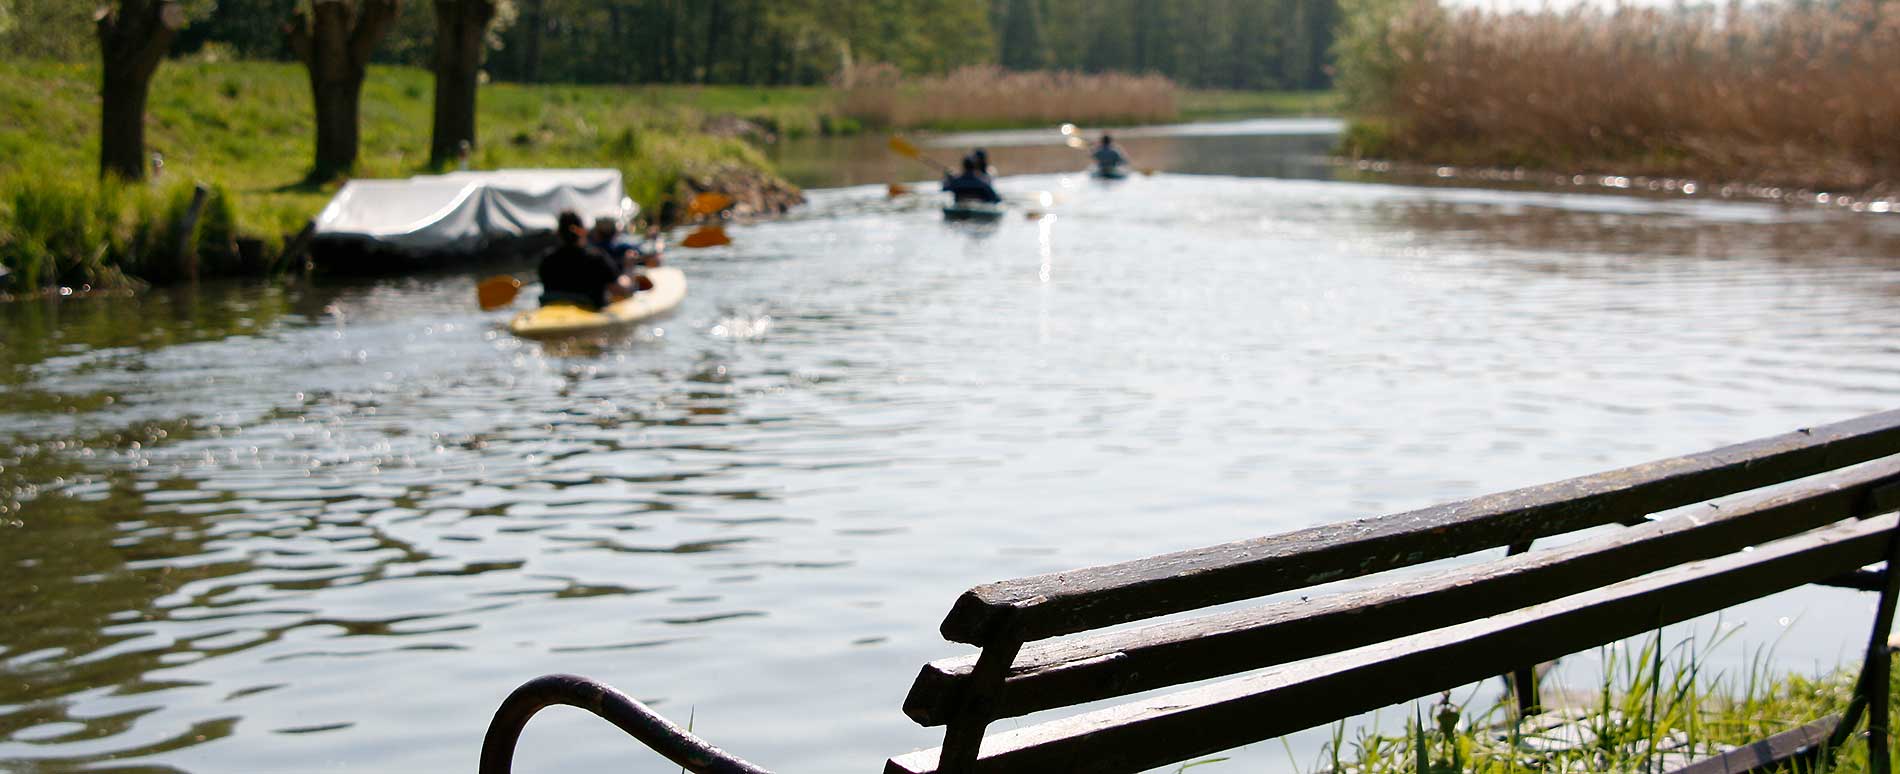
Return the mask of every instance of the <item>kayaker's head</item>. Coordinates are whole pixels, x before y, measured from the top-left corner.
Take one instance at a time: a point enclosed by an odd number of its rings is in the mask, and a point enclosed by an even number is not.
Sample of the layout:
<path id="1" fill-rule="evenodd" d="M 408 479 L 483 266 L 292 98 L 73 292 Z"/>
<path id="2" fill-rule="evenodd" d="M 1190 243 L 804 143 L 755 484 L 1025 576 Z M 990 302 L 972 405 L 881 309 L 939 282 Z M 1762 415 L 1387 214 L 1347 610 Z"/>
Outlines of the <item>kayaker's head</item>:
<path id="1" fill-rule="evenodd" d="M 988 158 L 986 150 L 982 148 L 976 148 L 971 155 L 979 169 L 987 168 L 988 164 Z"/>
<path id="2" fill-rule="evenodd" d="M 594 222 L 590 236 L 593 241 L 604 243 L 611 241 L 619 232 L 619 225 L 612 217 L 601 217 Z"/>
<path id="3" fill-rule="evenodd" d="M 557 236 L 563 244 L 578 245 L 585 239 L 586 231 L 581 218 L 577 213 L 571 210 L 560 212 L 557 221 Z"/>
<path id="4" fill-rule="evenodd" d="M 1102 136 L 1100 144 L 1104 147 L 1109 147 L 1113 145 L 1113 137 L 1106 133 Z"/>
<path id="5" fill-rule="evenodd" d="M 965 157 L 962 161 L 962 170 L 964 174 L 976 174 L 980 169 L 977 160 L 973 157 Z"/>

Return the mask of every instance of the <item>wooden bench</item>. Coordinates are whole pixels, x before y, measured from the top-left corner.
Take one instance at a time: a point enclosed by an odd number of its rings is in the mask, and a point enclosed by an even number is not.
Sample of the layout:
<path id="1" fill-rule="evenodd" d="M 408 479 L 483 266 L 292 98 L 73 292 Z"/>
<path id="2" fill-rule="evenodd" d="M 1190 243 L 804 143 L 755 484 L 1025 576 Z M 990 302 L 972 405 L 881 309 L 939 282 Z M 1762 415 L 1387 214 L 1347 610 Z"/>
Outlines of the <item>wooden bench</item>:
<path id="1" fill-rule="evenodd" d="M 1847 711 L 1680 770 L 1693 774 L 1750 771 L 1846 743 L 1864 713 L 1875 771 L 1886 771 L 1888 649 L 1900 576 L 1887 570 L 1900 547 L 1900 410 L 1690 455 L 1405 513 L 1347 522 L 1132 561 L 982 585 L 959 598 L 940 628 L 945 639 L 981 647 L 980 654 L 932 662 L 921 669 L 903 709 L 919 725 L 946 727 L 943 746 L 891 758 L 887 774 L 1031 772 L 1138 772 L 1261 741 L 1511 672 L 1522 711 L 1535 711 L 1534 665 L 1800 586 L 1820 583 L 1880 592 L 1861 680 Z M 562 703 L 594 711 L 694 773 L 733 774 L 766 771 L 712 747 L 611 688 L 576 676 L 549 676 L 525 684 L 502 704 L 484 742 L 481 772 L 506 774 L 521 728 L 540 708 Z M 1502 554 L 1365 588 L 1295 597 L 1130 628 L 1123 625 L 1501 548 Z M 1218 678 L 1223 680 L 986 735 L 991 722 Z M 1587 530 L 1558 546 L 1530 551 L 1533 541 Z"/>

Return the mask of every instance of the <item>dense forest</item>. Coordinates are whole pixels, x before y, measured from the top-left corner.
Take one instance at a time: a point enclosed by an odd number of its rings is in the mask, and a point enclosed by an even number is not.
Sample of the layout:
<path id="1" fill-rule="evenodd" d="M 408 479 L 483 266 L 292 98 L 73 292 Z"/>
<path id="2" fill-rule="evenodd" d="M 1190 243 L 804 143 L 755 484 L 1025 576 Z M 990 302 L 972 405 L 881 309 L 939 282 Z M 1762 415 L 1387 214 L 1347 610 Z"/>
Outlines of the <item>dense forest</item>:
<path id="1" fill-rule="evenodd" d="M 939 74 L 964 65 L 994 63 L 1018 70 L 1054 68 L 1104 72 L 1159 73 L 1186 85 L 1213 89 L 1321 88 L 1331 84 L 1327 59 L 1338 14 L 1336 0 L 990 0 L 986 3 L 951 0 L 513 0 L 505 2 L 491 34 L 487 73 L 493 79 L 527 82 L 637 83 L 814 84 L 848 79 L 858 66 L 886 62 L 913 74 Z M 185 0 L 193 22 L 176 38 L 174 54 L 212 53 L 252 59 L 290 59 L 283 27 L 300 0 Z M 90 17 L 94 4 L 72 0 L 0 0 L 0 48 L 10 56 L 75 60 L 97 56 Z M 379 46 L 375 57 L 385 63 L 428 65 L 435 21 L 428 0 L 409 0 L 397 26 Z"/>

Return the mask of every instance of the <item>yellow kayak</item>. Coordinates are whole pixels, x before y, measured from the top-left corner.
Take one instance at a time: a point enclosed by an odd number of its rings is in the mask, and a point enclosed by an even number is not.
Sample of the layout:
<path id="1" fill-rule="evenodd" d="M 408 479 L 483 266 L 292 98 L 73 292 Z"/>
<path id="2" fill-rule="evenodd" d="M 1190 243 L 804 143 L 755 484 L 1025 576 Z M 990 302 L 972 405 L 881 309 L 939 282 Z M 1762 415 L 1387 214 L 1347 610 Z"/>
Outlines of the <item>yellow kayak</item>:
<path id="1" fill-rule="evenodd" d="M 653 283 L 653 288 L 609 305 L 597 311 L 566 304 L 551 305 L 518 314 L 508 325 L 510 332 L 519 337 L 541 339 L 569 337 L 610 332 L 668 312 L 679 305 L 686 295 L 686 279 L 679 269 L 670 266 L 646 269 L 644 275 Z"/>

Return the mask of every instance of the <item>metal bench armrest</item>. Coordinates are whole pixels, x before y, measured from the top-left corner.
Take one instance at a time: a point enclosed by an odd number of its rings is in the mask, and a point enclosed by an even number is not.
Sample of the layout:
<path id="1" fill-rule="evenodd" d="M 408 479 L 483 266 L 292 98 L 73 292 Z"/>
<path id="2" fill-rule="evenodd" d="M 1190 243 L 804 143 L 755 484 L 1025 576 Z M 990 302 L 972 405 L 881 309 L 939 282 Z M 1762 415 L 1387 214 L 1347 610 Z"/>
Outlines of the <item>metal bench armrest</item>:
<path id="1" fill-rule="evenodd" d="M 767 774 L 771 772 L 732 755 L 708 743 L 656 713 L 643 704 L 602 683 L 584 677 L 558 674 L 536 678 L 520 686 L 504 701 L 496 713 L 485 738 L 480 759 L 480 774 L 509 774 L 517 741 L 527 722 L 542 709 L 558 704 L 584 709 L 608 721 L 674 763 L 695 774 Z"/>

